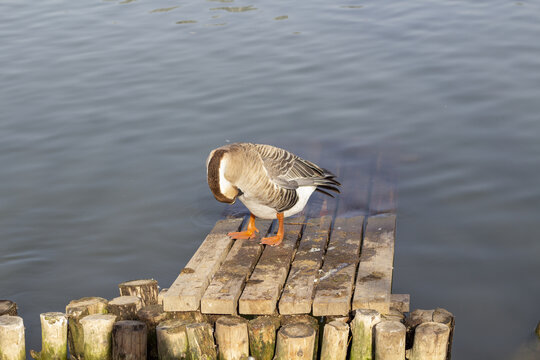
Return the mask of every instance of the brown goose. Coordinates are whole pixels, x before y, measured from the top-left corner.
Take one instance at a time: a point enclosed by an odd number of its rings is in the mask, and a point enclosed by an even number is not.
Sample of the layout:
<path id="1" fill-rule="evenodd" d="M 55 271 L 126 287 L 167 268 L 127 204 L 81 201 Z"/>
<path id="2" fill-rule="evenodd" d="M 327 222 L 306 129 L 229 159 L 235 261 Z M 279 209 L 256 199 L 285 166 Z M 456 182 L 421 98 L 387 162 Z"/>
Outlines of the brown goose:
<path id="1" fill-rule="evenodd" d="M 250 219 L 246 231 L 227 234 L 235 239 L 252 239 L 258 231 L 255 226 L 255 217 L 266 219 L 278 219 L 279 224 L 276 236 L 263 238 L 261 244 L 276 245 L 281 244 L 283 237 L 283 219 L 296 214 L 303 210 L 311 194 L 316 190 L 331 196 L 326 190 L 338 192 L 340 184 L 332 173 L 283 149 L 268 145 L 245 143 L 235 143 L 215 149 L 211 152 L 207 160 L 207 178 L 209 186 L 214 196 L 218 201 L 233 204 L 238 197 L 250 211 Z"/>

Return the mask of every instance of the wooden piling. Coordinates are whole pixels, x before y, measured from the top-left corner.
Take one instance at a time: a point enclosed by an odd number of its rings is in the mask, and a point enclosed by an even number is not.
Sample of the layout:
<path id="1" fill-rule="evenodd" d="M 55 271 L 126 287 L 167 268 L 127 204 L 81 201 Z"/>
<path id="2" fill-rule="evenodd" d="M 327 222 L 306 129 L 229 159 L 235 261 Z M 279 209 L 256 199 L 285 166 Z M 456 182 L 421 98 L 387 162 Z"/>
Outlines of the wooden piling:
<path id="1" fill-rule="evenodd" d="M 126 320 L 122 320 L 114 323 L 112 331 L 112 360 L 147 360 L 147 331 L 146 324 L 140 321 Z"/>
<path id="2" fill-rule="evenodd" d="M 167 293 L 168 289 L 169 288 L 162 288 L 159 293 L 158 296 L 158 303 L 159 305 L 163 305 L 163 298 L 166 293 Z"/>
<path id="3" fill-rule="evenodd" d="M 216 347 L 214 343 L 213 331 L 211 326 L 206 323 L 196 323 L 194 324 L 190 324 L 186 326 L 186 330 L 188 339 L 190 359 L 194 360 L 197 359 L 213 360 L 217 359 Z"/>
<path id="4" fill-rule="evenodd" d="M 447 359 L 451 359 L 451 350 L 454 326 L 455 322 L 453 314 L 442 308 L 437 308 L 434 310 L 417 309 L 411 312 L 407 318 L 405 318 L 405 324 L 407 328 L 407 341 L 408 347 L 412 347 L 415 331 L 420 324 L 428 322 L 435 322 L 443 324 L 449 327 L 450 331 L 447 344 Z"/>
<path id="5" fill-rule="evenodd" d="M 450 329 L 447 325 L 435 322 L 424 322 L 416 327 L 414 338 L 413 346 L 408 353 L 408 360 L 445 360 L 447 356 L 447 349 Z"/>
<path id="6" fill-rule="evenodd" d="M 84 297 L 84 298 L 73 300 L 66 306 L 66 314 L 68 318 L 68 342 L 70 355 L 76 359 L 80 359 L 83 357 L 84 347 L 84 340 L 82 327 L 80 320 L 86 316 L 94 314 L 103 314 L 107 312 L 107 300 L 99 297 Z"/>
<path id="7" fill-rule="evenodd" d="M 296 324 L 291 324 L 281 327 L 277 336 L 276 355 L 275 360 L 312 360 L 314 355 L 315 339 L 316 333 L 314 329 L 307 324 L 298 323 Z"/>
<path id="8" fill-rule="evenodd" d="M 315 332 L 314 357 L 315 360 L 318 353 L 319 345 L 319 335 L 320 331 L 318 319 L 312 316 L 308 315 L 282 315 L 280 321 L 282 326 L 290 324 L 297 324 L 299 323 L 306 324 L 313 328 Z"/>
<path id="9" fill-rule="evenodd" d="M 116 319 L 116 315 L 104 314 L 95 314 L 93 315 L 89 315 L 80 320 L 83 329 L 84 339 L 84 351 L 83 356 L 84 360 L 108 360 L 112 359 L 112 333 L 113 325 Z"/>
<path id="10" fill-rule="evenodd" d="M 168 314 L 163 311 L 163 305 L 148 305 L 140 309 L 137 313 L 137 318 L 145 323 L 147 327 L 147 353 L 148 359 L 158 359 L 157 341 L 156 330 L 156 326 L 161 322 L 168 319 Z"/>
<path id="11" fill-rule="evenodd" d="M 18 315 L 17 310 L 17 305 L 15 302 L 8 300 L 0 300 L 0 316 L 5 315 L 17 316 Z"/>
<path id="12" fill-rule="evenodd" d="M 372 347 L 373 339 L 373 327 L 381 321 L 381 316 L 377 310 L 360 309 L 355 311 L 355 315 L 351 323 L 352 337 L 352 342 L 350 358 L 352 360 L 371 360 L 373 357 L 373 351 Z"/>
<path id="13" fill-rule="evenodd" d="M 221 316 L 216 322 L 215 330 L 216 336 L 216 341 L 219 351 L 218 355 L 220 360 L 235 360 L 246 359 L 249 355 L 248 321 L 243 318 L 236 316 Z"/>
<path id="14" fill-rule="evenodd" d="M 188 359 L 188 342 L 186 330 L 186 326 L 188 322 L 184 320 L 173 319 L 171 320 L 166 320 L 158 324 L 156 328 L 158 354 L 159 360 L 165 360 Z"/>
<path id="15" fill-rule="evenodd" d="M 67 317 L 64 313 L 56 312 L 40 313 L 40 317 L 42 336 L 42 347 L 40 352 L 38 353 L 32 350 L 30 352 L 32 358 L 42 360 L 67 360 L 67 338 L 68 324 Z"/>
<path id="16" fill-rule="evenodd" d="M 321 359 L 328 360 L 345 360 L 347 355 L 348 345 L 349 326 L 347 323 L 340 321 L 333 321 L 324 325 L 324 330 L 321 351 Z"/>
<path id="17" fill-rule="evenodd" d="M 136 314 L 142 307 L 142 300 L 137 296 L 121 296 L 113 299 L 109 301 L 107 307 L 108 313 L 116 315 L 118 321 L 123 320 L 137 320 Z"/>
<path id="18" fill-rule="evenodd" d="M 537 325 L 535 331 L 535 333 L 539 339 L 540 337 L 540 320 Z"/>
<path id="19" fill-rule="evenodd" d="M 406 328 L 401 322 L 395 321 L 382 321 L 374 327 L 375 343 L 375 360 L 405 360 L 405 348 Z"/>
<path id="20" fill-rule="evenodd" d="M 253 357 L 258 360 L 272 360 L 274 355 L 276 342 L 276 333 L 280 323 L 278 318 L 274 316 L 261 316 L 249 321 L 248 328 L 250 347 L 250 352 Z"/>
<path id="21" fill-rule="evenodd" d="M 2 315 L 0 318 L 0 360 L 26 360 L 25 345 L 25 337 L 23 320 L 20 316 Z"/>
<path id="22" fill-rule="evenodd" d="M 144 279 L 142 280 L 136 280 L 124 282 L 118 285 L 121 296 L 136 296 L 140 298 L 142 302 L 143 306 L 152 305 L 158 304 L 158 282 L 153 279 Z"/>

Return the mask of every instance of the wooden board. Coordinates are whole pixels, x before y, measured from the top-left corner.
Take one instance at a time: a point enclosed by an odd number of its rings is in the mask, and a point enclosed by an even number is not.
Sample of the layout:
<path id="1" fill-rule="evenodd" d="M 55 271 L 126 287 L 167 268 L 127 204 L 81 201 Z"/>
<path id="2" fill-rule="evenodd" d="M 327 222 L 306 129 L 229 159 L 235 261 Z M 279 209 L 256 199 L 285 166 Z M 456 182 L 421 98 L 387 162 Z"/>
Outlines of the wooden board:
<path id="1" fill-rule="evenodd" d="M 388 313 L 391 302 L 391 291 L 393 267 L 394 248 L 396 219 L 396 215 L 390 215 L 386 216 L 368 217 L 360 260 L 356 283 L 356 288 L 353 300 L 353 309 L 373 309 L 378 311 L 383 314 Z"/>
<path id="2" fill-rule="evenodd" d="M 263 245 L 260 244 L 261 238 L 267 234 L 272 222 L 270 219 L 263 221 L 257 221 L 256 225 L 259 231 L 256 238 L 249 240 L 236 240 L 226 259 L 218 271 L 214 276 L 204 295 L 201 300 L 201 312 L 211 314 L 237 314 L 237 303 L 245 284 L 255 265 L 263 249 Z"/>
<path id="3" fill-rule="evenodd" d="M 409 312 L 410 310 L 410 294 L 391 294 L 390 301 L 390 308 L 391 308 L 395 309 L 403 313 Z"/>
<path id="4" fill-rule="evenodd" d="M 199 309 L 201 299 L 211 279 L 215 273 L 220 267 L 232 245 L 233 241 L 226 233 L 238 230 L 242 224 L 243 218 L 237 218 L 218 221 L 212 231 L 205 239 L 191 259 L 168 290 L 163 297 L 163 305 L 165 311 L 194 311 Z"/>
<path id="5" fill-rule="evenodd" d="M 347 167 L 340 168 L 340 170 L 343 174 L 341 194 L 339 198 L 339 207 L 337 211 L 337 217 L 350 217 L 360 215 L 364 215 L 368 213 L 369 192 L 370 184 L 370 179 L 369 172 L 364 168 L 368 165 L 364 163 L 364 167 L 353 167 L 350 165 Z"/>
<path id="6" fill-rule="evenodd" d="M 285 232 L 284 239 L 281 245 L 277 246 L 266 246 L 250 278 L 247 282 L 243 292 L 239 300 L 239 313 L 248 315 L 251 314 L 266 315 L 275 313 L 278 299 L 286 279 L 291 261 L 293 257 L 305 218 L 302 216 L 285 220 Z"/>
<path id="7" fill-rule="evenodd" d="M 397 203 L 397 192 L 395 186 L 395 177 L 394 168 L 388 155 L 379 154 L 376 161 L 374 172 L 371 181 L 371 185 L 369 207 L 369 214 L 373 215 L 387 213 L 396 213 Z"/>
<path id="8" fill-rule="evenodd" d="M 359 261 L 359 253 L 361 242 L 364 217 L 362 216 L 347 218 L 337 218 L 334 225 L 317 286 L 315 292 L 312 309 L 314 316 L 339 315 L 347 315 L 351 309 L 351 300 L 354 283 L 356 269 Z"/>
<path id="9" fill-rule="evenodd" d="M 315 286 L 315 282 L 318 278 L 319 270 L 322 264 L 324 253 L 327 245 L 332 218 L 330 215 L 317 218 L 309 219 L 303 232 L 302 238 L 290 270 L 279 304 L 279 310 L 280 314 L 309 314 L 311 310 Z"/>

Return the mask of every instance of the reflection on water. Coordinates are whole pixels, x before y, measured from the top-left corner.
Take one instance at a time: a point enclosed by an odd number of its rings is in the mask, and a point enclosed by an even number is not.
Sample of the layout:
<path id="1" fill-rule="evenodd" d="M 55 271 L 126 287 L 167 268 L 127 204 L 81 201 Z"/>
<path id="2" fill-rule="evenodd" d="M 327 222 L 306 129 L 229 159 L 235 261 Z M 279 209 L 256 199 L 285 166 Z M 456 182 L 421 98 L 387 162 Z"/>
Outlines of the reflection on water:
<path id="1" fill-rule="evenodd" d="M 539 318 L 540 243 L 537 234 L 540 198 L 539 86 L 540 82 L 540 3 L 515 2 L 349 1 L 343 2 L 233 1 L 82 1 L 39 2 L 22 8 L 15 2 L 0 2 L 0 64 L 2 83 L 0 90 L 0 236 L 0 297 L 16 301 L 25 320 L 28 350 L 40 348 L 39 312 L 62 311 L 69 300 L 86 296 L 116 297 L 118 282 L 154 276 L 163 287 L 170 284 L 226 207 L 214 200 L 205 181 L 204 162 L 210 150 L 230 141 L 248 141 L 278 145 L 334 170 L 340 162 L 357 169 L 359 181 L 378 169 L 379 159 L 389 159 L 391 166 L 382 167 L 384 180 L 396 178 L 399 189 L 398 224 L 393 292 L 410 293 L 413 308 L 445 307 L 458 318 L 452 355 L 460 359 L 538 359 L 538 351 L 530 337 Z M 351 203 L 362 205 L 362 198 L 350 198 Z"/>
<path id="2" fill-rule="evenodd" d="M 235 13 L 240 12 L 244 12 L 256 10 L 258 9 L 250 5 L 250 6 L 230 7 L 224 7 L 212 8 L 209 10 L 226 10 L 224 11 Z"/>
<path id="3" fill-rule="evenodd" d="M 160 8 L 152 10 L 148 13 L 153 13 L 168 12 L 173 10 L 179 7 L 180 6 L 172 6 L 174 7 L 164 8 Z"/>

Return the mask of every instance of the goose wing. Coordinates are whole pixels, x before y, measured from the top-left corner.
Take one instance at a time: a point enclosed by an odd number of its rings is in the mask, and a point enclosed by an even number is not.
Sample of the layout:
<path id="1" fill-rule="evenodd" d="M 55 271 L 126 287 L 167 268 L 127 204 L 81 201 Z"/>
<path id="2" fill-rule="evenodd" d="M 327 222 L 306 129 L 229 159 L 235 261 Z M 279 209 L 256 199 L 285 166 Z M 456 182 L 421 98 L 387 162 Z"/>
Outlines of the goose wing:
<path id="1" fill-rule="evenodd" d="M 341 184 L 335 179 L 335 175 L 311 162 L 301 158 L 283 149 L 267 145 L 257 145 L 257 151 L 270 180 L 277 185 L 286 189 L 296 189 L 301 186 L 316 186 L 320 191 L 320 188 L 340 192 L 337 187 Z"/>

